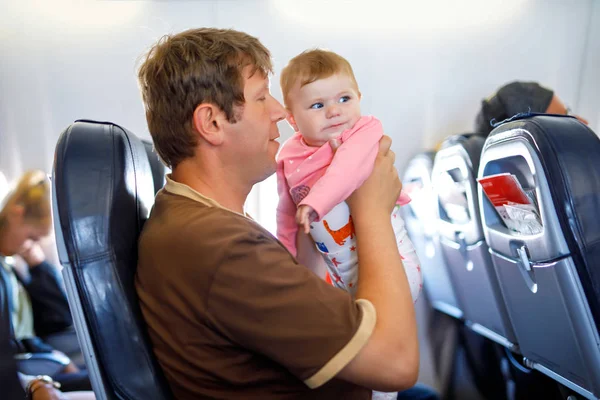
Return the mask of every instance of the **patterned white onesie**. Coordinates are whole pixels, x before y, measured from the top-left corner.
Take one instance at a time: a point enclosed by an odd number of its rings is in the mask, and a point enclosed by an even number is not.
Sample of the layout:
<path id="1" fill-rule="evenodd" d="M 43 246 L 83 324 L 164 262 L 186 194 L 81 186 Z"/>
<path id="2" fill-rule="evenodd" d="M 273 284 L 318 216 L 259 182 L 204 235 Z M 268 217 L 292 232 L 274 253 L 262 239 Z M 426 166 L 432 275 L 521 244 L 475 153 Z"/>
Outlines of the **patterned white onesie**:
<path id="1" fill-rule="evenodd" d="M 318 249 L 324 257 L 328 267 L 329 274 L 334 285 L 355 295 L 358 278 L 358 259 L 356 249 L 356 238 L 349 209 L 346 203 L 342 202 L 336 206 L 318 222 L 311 223 L 311 235 Z M 396 240 L 410 288 L 413 301 L 416 301 L 422 289 L 422 275 L 419 261 L 414 247 L 407 234 L 400 212 L 400 206 L 396 205 L 391 216 L 392 225 L 396 236 Z"/>

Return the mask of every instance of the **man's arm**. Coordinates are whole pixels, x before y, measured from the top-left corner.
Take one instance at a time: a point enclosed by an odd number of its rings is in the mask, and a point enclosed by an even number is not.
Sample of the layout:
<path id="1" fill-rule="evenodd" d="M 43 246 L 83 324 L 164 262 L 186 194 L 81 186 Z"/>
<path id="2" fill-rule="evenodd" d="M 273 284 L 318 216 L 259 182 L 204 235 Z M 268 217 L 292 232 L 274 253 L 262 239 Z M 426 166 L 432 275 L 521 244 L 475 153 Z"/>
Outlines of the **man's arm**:
<path id="1" fill-rule="evenodd" d="M 318 221 L 322 218 L 338 204 L 345 200 L 367 179 L 371 172 L 379 149 L 379 141 L 383 135 L 382 125 L 377 119 L 372 118 L 351 136 L 337 149 L 331 163 L 322 177 L 317 181 L 308 194 L 298 205 L 308 205 L 316 212 Z"/>
<path id="2" fill-rule="evenodd" d="M 44 336 L 64 330 L 72 325 L 72 319 L 66 294 L 62 285 L 62 281 L 57 269 L 45 260 L 45 256 L 39 244 L 33 243 L 29 249 L 20 255 L 29 266 L 29 280 L 20 280 L 31 298 L 34 320 L 34 327 L 37 335 Z"/>
<path id="3" fill-rule="evenodd" d="M 392 141 L 385 136 L 381 142 L 373 173 L 349 200 L 354 221 L 357 240 L 359 262 L 358 299 L 367 299 L 374 305 L 377 316 L 374 330 L 370 338 L 350 363 L 339 373 L 338 377 L 364 386 L 383 391 L 397 391 L 412 387 L 418 378 L 419 354 L 415 315 L 410 290 L 396 243 L 389 216 L 401 189 L 401 185 L 394 167 L 394 154 L 389 149 Z"/>

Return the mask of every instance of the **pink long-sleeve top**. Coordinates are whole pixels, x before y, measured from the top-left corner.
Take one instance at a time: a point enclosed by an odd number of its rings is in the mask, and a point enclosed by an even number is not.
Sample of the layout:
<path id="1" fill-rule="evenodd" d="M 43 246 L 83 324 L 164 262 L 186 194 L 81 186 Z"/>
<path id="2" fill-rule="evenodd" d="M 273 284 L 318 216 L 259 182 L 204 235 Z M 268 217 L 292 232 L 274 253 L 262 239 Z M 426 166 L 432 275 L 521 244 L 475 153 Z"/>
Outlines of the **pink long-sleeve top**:
<path id="1" fill-rule="evenodd" d="M 319 220 L 353 193 L 371 174 L 379 148 L 379 141 L 383 135 L 383 129 L 380 121 L 373 116 L 362 116 L 353 128 L 343 131 L 340 138 L 341 144 L 335 154 L 328 143 L 318 147 L 309 146 L 304 141 L 300 132 L 296 132 L 292 137 L 285 142 L 278 156 L 277 178 L 279 199 L 277 210 L 277 237 L 292 254 L 296 256 L 296 236 L 298 229 L 295 219 L 297 207 L 301 205 L 308 205 L 314 209 Z M 411 201 L 407 194 L 402 192 L 396 204 L 404 205 Z"/>

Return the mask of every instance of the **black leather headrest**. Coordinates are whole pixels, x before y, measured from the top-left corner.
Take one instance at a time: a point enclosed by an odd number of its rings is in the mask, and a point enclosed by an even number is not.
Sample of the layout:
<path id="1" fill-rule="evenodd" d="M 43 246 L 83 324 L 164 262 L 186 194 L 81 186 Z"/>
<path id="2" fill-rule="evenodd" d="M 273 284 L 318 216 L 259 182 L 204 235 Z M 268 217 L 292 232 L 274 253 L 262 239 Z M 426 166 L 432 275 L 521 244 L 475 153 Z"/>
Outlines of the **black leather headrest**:
<path id="1" fill-rule="evenodd" d="M 527 141 L 535 151 L 542 164 L 543 172 L 548 180 L 551 196 L 557 213 L 561 228 L 573 257 L 596 324 L 600 328 L 600 223 L 600 138 L 591 130 L 574 117 L 559 115 L 528 114 L 518 117 L 495 128 L 490 135 L 485 147 L 506 140 L 517 139 Z"/>
<path id="2" fill-rule="evenodd" d="M 79 120 L 67 128 L 60 137 L 56 149 L 53 179 L 60 229 L 62 233 L 61 243 L 66 253 L 61 254 L 61 261 L 64 267 L 71 270 L 103 381 L 108 385 L 107 392 L 113 391 L 115 399 L 165 399 L 170 397 L 170 391 L 153 353 L 139 306 L 134 284 L 137 261 L 137 245 L 138 237 L 154 201 L 154 181 L 144 145 L 132 133 L 114 124 Z"/>
<path id="3" fill-rule="evenodd" d="M 169 171 L 159 158 L 157 154 L 153 150 L 153 145 L 150 141 L 142 140 L 145 147 L 146 152 L 150 165 L 154 183 L 154 191 L 155 195 L 160 189 L 162 189 L 166 182 L 165 176 Z"/>

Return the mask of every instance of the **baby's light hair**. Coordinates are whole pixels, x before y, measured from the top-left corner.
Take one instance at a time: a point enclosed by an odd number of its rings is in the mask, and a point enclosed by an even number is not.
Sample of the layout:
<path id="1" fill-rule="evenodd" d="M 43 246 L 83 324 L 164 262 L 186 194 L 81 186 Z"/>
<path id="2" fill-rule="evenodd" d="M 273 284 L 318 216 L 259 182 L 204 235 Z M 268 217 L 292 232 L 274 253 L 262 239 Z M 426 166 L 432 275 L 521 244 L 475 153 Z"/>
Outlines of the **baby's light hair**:
<path id="1" fill-rule="evenodd" d="M 320 79 L 324 79 L 336 74 L 344 74 L 351 78 L 355 86 L 356 91 L 358 92 L 358 85 L 351 66 L 346 59 L 334 52 L 322 49 L 311 49 L 303 52 L 290 60 L 286 67 L 283 68 L 280 78 L 280 82 L 285 106 L 289 109 L 291 106 L 289 97 L 289 93 L 297 82 L 300 81 L 300 87 Z"/>

